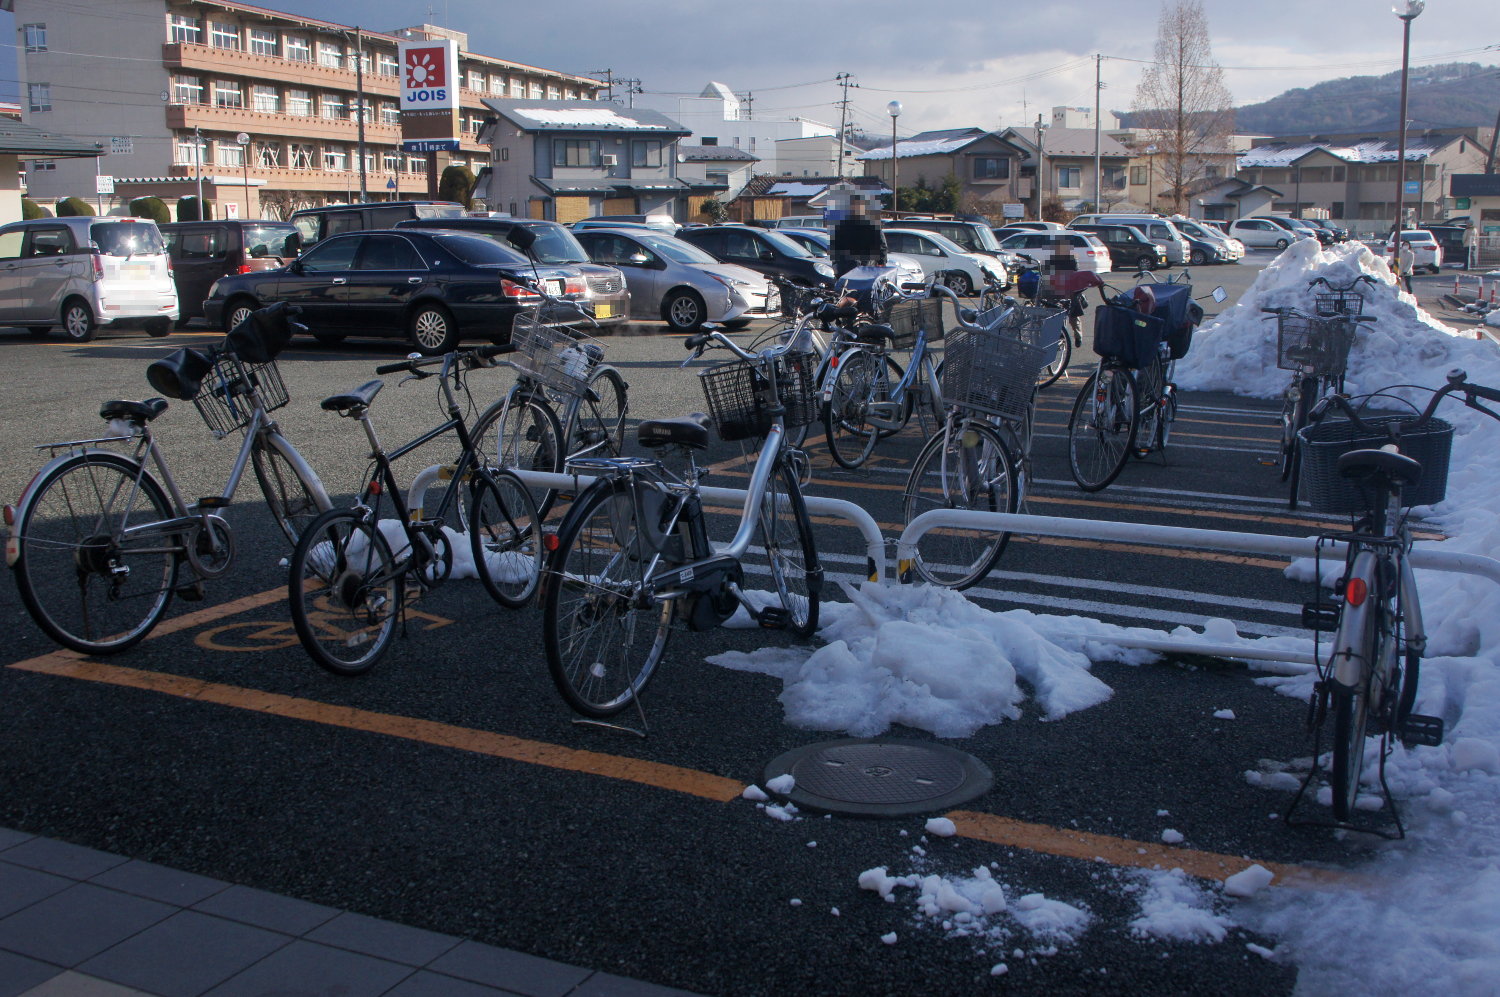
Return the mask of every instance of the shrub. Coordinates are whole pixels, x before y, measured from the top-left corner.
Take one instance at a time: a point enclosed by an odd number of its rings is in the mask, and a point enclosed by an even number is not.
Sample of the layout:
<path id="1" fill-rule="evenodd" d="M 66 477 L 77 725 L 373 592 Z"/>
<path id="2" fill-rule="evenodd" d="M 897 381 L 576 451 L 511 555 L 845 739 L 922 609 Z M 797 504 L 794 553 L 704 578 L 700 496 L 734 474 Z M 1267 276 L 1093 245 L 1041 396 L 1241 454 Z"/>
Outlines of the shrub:
<path id="1" fill-rule="evenodd" d="M 57 202 L 56 214 L 60 217 L 75 216 L 92 216 L 96 214 L 94 207 L 84 200 L 77 197 L 67 197 Z"/>
<path id="2" fill-rule="evenodd" d="M 456 202 L 468 209 L 472 208 L 472 193 L 476 180 L 475 176 L 465 165 L 453 164 L 444 169 L 439 180 L 438 199 Z"/>
<path id="3" fill-rule="evenodd" d="M 153 196 L 147 196 L 130 200 L 129 205 L 131 217 L 148 218 L 159 224 L 164 224 L 171 221 L 171 215 L 165 204 L 160 198 Z"/>
<path id="4" fill-rule="evenodd" d="M 212 219 L 212 202 L 203 202 L 201 205 L 197 197 L 191 196 L 180 198 L 177 204 L 177 220 L 181 222 L 203 220 Z"/>
<path id="5" fill-rule="evenodd" d="M 26 220 L 53 217 L 52 211 L 38 204 L 30 198 L 22 198 L 22 218 Z"/>

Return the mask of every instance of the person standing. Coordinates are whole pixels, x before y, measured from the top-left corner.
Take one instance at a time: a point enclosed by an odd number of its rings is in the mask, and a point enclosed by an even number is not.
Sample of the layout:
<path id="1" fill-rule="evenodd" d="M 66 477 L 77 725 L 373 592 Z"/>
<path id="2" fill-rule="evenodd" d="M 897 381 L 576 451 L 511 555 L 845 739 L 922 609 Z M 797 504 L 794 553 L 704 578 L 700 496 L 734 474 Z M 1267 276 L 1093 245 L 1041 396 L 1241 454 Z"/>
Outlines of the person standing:
<path id="1" fill-rule="evenodd" d="M 1412 279 L 1414 270 L 1415 256 L 1414 252 L 1409 241 L 1402 239 L 1398 255 L 1398 272 L 1405 285 L 1407 292 L 1413 294 Z"/>

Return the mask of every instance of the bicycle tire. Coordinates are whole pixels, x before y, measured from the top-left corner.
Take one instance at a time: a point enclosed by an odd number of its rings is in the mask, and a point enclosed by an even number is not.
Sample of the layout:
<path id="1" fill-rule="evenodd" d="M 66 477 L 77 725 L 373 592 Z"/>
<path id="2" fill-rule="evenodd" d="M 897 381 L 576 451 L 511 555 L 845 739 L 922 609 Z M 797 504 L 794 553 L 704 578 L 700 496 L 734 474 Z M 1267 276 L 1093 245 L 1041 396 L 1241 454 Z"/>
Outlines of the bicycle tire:
<path id="1" fill-rule="evenodd" d="M 289 572 L 290 616 L 299 639 L 312 660 L 330 672 L 346 677 L 365 673 L 384 655 L 392 640 L 403 597 L 404 568 L 397 565 L 372 515 L 351 509 L 337 509 L 322 514 L 305 529 L 292 555 Z"/>
<path id="2" fill-rule="evenodd" d="M 1134 449 L 1140 416 L 1136 401 L 1135 383 L 1128 370 L 1114 365 L 1103 365 L 1088 378 L 1075 400 L 1068 425 L 1070 471 L 1076 483 L 1086 492 L 1102 490 L 1116 479 Z M 1108 380 L 1100 387 L 1100 377 Z"/>
<path id="3" fill-rule="evenodd" d="M 1036 386 L 1038 390 L 1044 389 L 1055 383 L 1067 369 L 1070 362 L 1073 348 L 1072 343 L 1072 331 L 1065 321 L 1063 329 L 1059 336 L 1059 346 L 1057 358 L 1050 364 L 1042 368 L 1038 375 Z"/>
<path id="4" fill-rule="evenodd" d="M 535 503 L 525 485 L 514 473 L 505 468 L 493 471 L 481 470 L 474 476 L 468 521 L 471 550 L 476 572 L 487 592 L 498 603 L 509 608 L 520 608 L 531 601 L 540 582 L 543 556 L 543 532 Z"/>
<path id="5" fill-rule="evenodd" d="M 270 512 L 289 543 L 294 546 L 307 525 L 320 514 L 329 510 L 331 505 L 322 485 L 290 443 L 278 434 L 265 434 L 251 452 L 252 467 Z"/>
<path id="6" fill-rule="evenodd" d="M 578 497 L 559 530 L 557 544 L 549 559 L 543 599 L 543 635 L 549 673 L 560 695 L 575 712 L 596 719 L 612 716 L 630 705 L 654 676 L 669 639 L 673 605 L 669 600 L 651 608 L 637 604 L 649 555 L 637 525 L 638 506 L 630 486 L 621 480 L 601 479 Z"/>
<path id="7" fill-rule="evenodd" d="M 879 438 L 878 432 L 867 420 L 866 414 L 871 403 L 889 396 L 889 385 L 886 365 L 880 362 L 878 354 L 856 348 L 840 356 L 830 396 L 823 413 L 826 440 L 831 456 L 838 465 L 849 470 L 857 469 L 867 460 Z"/>
<path id="8" fill-rule="evenodd" d="M 918 516 L 933 509 L 963 509 L 991 512 L 1015 512 L 1018 506 L 1017 465 L 1003 436 L 986 422 L 968 421 L 952 432 L 940 431 L 928 440 L 915 460 L 905 486 L 903 501 L 903 524 L 909 524 Z M 949 588 L 966 589 L 984 578 L 999 561 L 1011 534 L 943 526 L 928 531 L 918 540 L 911 566 L 924 581 Z"/>
<path id="9" fill-rule="evenodd" d="M 586 450 L 590 456 L 617 457 L 622 453 L 625 422 L 628 406 L 628 385 L 614 367 L 600 366 L 590 375 L 588 386 L 598 398 L 583 397 L 576 411 L 567 456 L 575 455 Z"/>
<path id="10" fill-rule="evenodd" d="M 1369 715 L 1369 675 L 1360 686 L 1352 689 L 1334 683 L 1331 696 L 1335 725 L 1332 753 L 1332 809 L 1335 820 L 1349 821 L 1355 812 L 1363 766 L 1366 729 Z"/>
<path id="11" fill-rule="evenodd" d="M 114 453 L 83 453 L 57 464 L 30 487 L 30 498 L 14 532 L 19 547 L 14 572 L 22 602 L 38 625 L 57 643 L 84 654 L 111 654 L 129 649 L 147 636 L 166 612 L 176 585 L 182 555 L 162 549 L 162 536 L 154 535 L 139 541 L 157 549 L 136 555 L 109 537 L 118 529 L 173 519 L 173 510 L 160 484 L 135 461 Z M 64 596 L 76 591 L 76 604 Z"/>
<path id="12" fill-rule="evenodd" d="M 560 473 L 564 470 L 566 454 L 563 445 L 563 430 L 553 409 L 541 394 L 521 386 L 517 386 L 481 414 L 470 433 L 479 466 Z M 537 507 L 539 516 L 544 520 L 558 496 L 556 490 L 527 484 L 528 489 Z M 499 425 L 503 414 L 505 425 Z"/>
<path id="13" fill-rule="evenodd" d="M 1297 385 L 1298 397 L 1294 399 L 1291 394 L 1293 387 L 1289 386 L 1283 400 L 1283 407 L 1281 413 L 1282 435 L 1279 460 L 1280 481 L 1286 482 L 1290 477 L 1297 444 L 1296 431 L 1299 427 L 1298 411 L 1302 406 L 1300 385 Z"/>
<path id="14" fill-rule="evenodd" d="M 760 528 L 771 576 L 782 605 L 789 615 L 788 630 L 800 639 L 809 638 L 817 630 L 822 575 L 807 509 L 795 469 L 783 458 L 769 477 L 762 502 Z"/>

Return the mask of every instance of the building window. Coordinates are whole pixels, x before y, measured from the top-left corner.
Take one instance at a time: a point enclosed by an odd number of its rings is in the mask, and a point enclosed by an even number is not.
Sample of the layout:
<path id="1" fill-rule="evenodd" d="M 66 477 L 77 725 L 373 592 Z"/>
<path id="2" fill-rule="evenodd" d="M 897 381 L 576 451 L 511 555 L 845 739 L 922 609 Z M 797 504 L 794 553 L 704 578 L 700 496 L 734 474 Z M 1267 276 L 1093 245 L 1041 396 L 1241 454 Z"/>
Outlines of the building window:
<path id="1" fill-rule="evenodd" d="M 211 43 L 213 47 L 222 49 L 237 50 L 241 49 L 241 39 L 239 26 L 231 23 L 211 21 Z"/>
<path id="2" fill-rule="evenodd" d="M 718 144 L 718 138 L 715 136 L 703 136 L 700 141 L 701 146 L 716 147 Z"/>
<path id="3" fill-rule="evenodd" d="M 252 28 L 249 32 L 249 49 L 252 54 L 273 57 L 277 55 L 277 35 L 274 30 L 258 28 Z"/>
<path id="4" fill-rule="evenodd" d="M 202 104 L 203 87 L 200 76 L 173 75 L 172 80 L 172 88 L 173 102 L 180 104 Z"/>
<path id="5" fill-rule="evenodd" d="M 400 172 L 401 162 L 401 157 L 398 152 L 388 151 L 382 154 L 382 167 L 384 172 L 389 173 L 396 173 Z"/>
<path id="6" fill-rule="evenodd" d="M 425 173 L 426 169 L 426 158 L 421 156 L 408 156 L 406 163 L 408 173 Z"/>
<path id="7" fill-rule="evenodd" d="M 320 41 L 317 46 L 318 56 L 318 63 L 323 66 L 334 68 L 343 68 L 343 50 L 339 44 Z"/>
<path id="8" fill-rule="evenodd" d="M 335 146 L 325 147 L 323 154 L 323 168 L 328 171 L 343 172 L 347 170 L 347 152 L 343 147 Z"/>
<path id="9" fill-rule="evenodd" d="M 399 125 L 400 121 L 400 112 L 398 104 L 391 102 L 382 101 L 379 108 L 380 114 L 380 120 L 382 124 Z"/>
<path id="10" fill-rule="evenodd" d="M 1145 166 L 1131 166 L 1129 172 L 1131 185 L 1144 186 L 1147 182 L 1147 172 L 1148 168 Z"/>
<path id="11" fill-rule="evenodd" d="M 286 100 L 288 114 L 295 116 L 311 116 L 313 104 L 311 94 L 305 90 L 292 89 L 287 91 Z"/>
<path id="12" fill-rule="evenodd" d="M 632 143 L 632 167 L 660 167 L 662 163 L 662 154 L 664 143 L 660 140 L 641 140 Z"/>
<path id="13" fill-rule="evenodd" d="M 1125 186 L 1125 169 L 1120 166 L 1103 166 L 1101 182 L 1105 190 L 1121 191 Z"/>
<path id="14" fill-rule="evenodd" d="M 1003 180 L 1009 178 L 1009 159 L 1002 157 L 976 157 L 973 161 L 973 179 L 978 180 Z"/>
<path id="15" fill-rule="evenodd" d="M 35 160 L 30 165 L 31 172 L 50 172 L 56 170 L 56 162 L 51 160 Z"/>
<path id="16" fill-rule="evenodd" d="M 23 25 L 25 52 L 41 52 L 47 50 L 46 25 L 42 23 L 32 23 Z"/>
<path id="17" fill-rule="evenodd" d="M 284 56 L 288 61 L 312 62 L 312 54 L 310 41 L 305 37 L 288 35 L 283 38 L 283 48 Z"/>
<path id="18" fill-rule="evenodd" d="M 182 43 L 197 44 L 201 43 L 202 32 L 201 23 L 198 18 L 182 14 L 173 14 L 170 19 L 169 40 L 173 43 Z"/>
<path id="19" fill-rule="evenodd" d="M 252 106 L 255 111 L 273 113 L 278 113 L 280 109 L 280 100 L 278 91 L 275 86 L 261 85 L 252 85 Z"/>
<path id="20" fill-rule="evenodd" d="M 511 98 L 523 98 L 527 95 L 524 80 L 517 78 L 512 78 L 510 85 Z"/>
<path id="21" fill-rule="evenodd" d="M 539 82 L 533 82 L 530 87 L 530 95 L 532 99 L 542 99 L 544 96 L 544 90 L 543 85 Z"/>
<path id="22" fill-rule="evenodd" d="M 561 92 L 559 87 L 550 84 L 547 88 L 547 98 L 555 100 L 561 98 Z"/>
<path id="23" fill-rule="evenodd" d="M 342 120 L 347 118 L 347 108 L 341 95 L 324 93 L 321 97 L 321 117 L 330 120 Z"/>
<path id="24" fill-rule="evenodd" d="M 600 142 L 596 140 L 566 139 L 555 139 L 553 143 L 553 165 L 561 167 L 601 166 L 600 151 Z"/>
<path id="25" fill-rule="evenodd" d="M 1059 166 L 1056 171 L 1057 188 L 1062 189 L 1079 189 L 1081 182 L 1081 167 Z"/>
<path id="26" fill-rule="evenodd" d="M 27 87 L 29 111 L 33 113 L 51 111 L 50 88 L 50 83 L 29 83 Z"/>
<path id="27" fill-rule="evenodd" d="M 381 50 L 377 56 L 377 71 L 379 75 L 393 77 L 399 75 L 399 67 L 395 54 Z"/>
<path id="28" fill-rule="evenodd" d="M 220 141 L 216 143 L 215 153 L 216 163 L 221 166 L 241 167 L 244 162 L 244 148 L 237 143 Z"/>
<path id="29" fill-rule="evenodd" d="M 291 143 L 289 147 L 289 166 L 295 170 L 313 170 L 313 160 L 316 151 L 314 145 L 302 143 Z"/>
<path id="30" fill-rule="evenodd" d="M 214 102 L 216 107 L 235 108 L 242 108 L 244 104 L 241 85 L 238 81 L 216 80 L 214 84 Z"/>
<path id="31" fill-rule="evenodd" d="M 1213 164 L 1209 164 L 1205 166 L 1205 177 L 1211 179 L 1218 179 L 1222 177 L 1222 169 L 1219 165 Z"/>
<path id="32" fill-rule="evenodd" d="M 264 168 L 278 168 L 281 164 L 281 145 L 279 141 L 269 140 L 258 140 L 256 144 L 256 161 L 258 166 Z"/>
<path id="33" fill-rule="evenodd" d="M 485 78 L 483 73 L 474 69 L 467 70 L 467 88 L 476 91 L 483 91 Z"/>
<path id="34" fill-rule="evenodd" d="M 705 181 L 710 184 L 728 185 L 729 175 L 728 171 L 718 170 L 707 170 L 705 173 Z"/>
<path id="35" fill-rule="evenodd" d="M 175 142 L 175 163 L 181 165 L 196 166 L 206 161 L 206 142 L 191 136 L 179 136 Z"/>
<path id="36" fill-rule="evenodd" d="M 504 77 L 500 76 L 490 76 L 488 82 L 488 88 L 490 93 L 503 96 L 506 90 L 506 81 Z"/>
<path id="37" fill-rule="evenodd" d="M 575 90 L 569 89 L 564 91 L 564 99 L 573 100 L 579 99 L 578 93 Z"/>

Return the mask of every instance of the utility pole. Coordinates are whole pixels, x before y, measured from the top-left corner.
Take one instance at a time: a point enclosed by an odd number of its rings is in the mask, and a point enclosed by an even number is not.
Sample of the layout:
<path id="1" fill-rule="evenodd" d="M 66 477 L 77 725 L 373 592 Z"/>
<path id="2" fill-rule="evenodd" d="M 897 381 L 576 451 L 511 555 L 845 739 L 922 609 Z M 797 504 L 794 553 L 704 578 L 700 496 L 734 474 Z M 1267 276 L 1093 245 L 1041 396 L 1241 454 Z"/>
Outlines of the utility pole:
<path id="1" fill-rule="evenodd" d="M 1044 124 L 1043 115 L 1039 113 L 1036 120 L 1037 162 L 1035 172 L 1036 200 L 1036 220 L 1041 220 L 1042 216 L 1043 194 L 1043 182 L 1045 174 L 1044 155 Z"/>
<path id="2" fill-rule="evenodd" d="M 742 100 L 744 107 L 745 120 L 753 120 L 753 104 L 755 99 L 752 92 L 747 91 Z"/>
<path id="3" fill-rule="evenodd" d="M 359 160 L 359 202 L 364 203 L 369 202 L 367 182 L 366 157 L 365 104 L 364 94 L 362 33 L 360 27 L 356 25 L 355 30 L 356 56 L 356 103 L 357 125 L 357 153 Z"/>
<path id="4" fill-rule="evenodd" d="M 605 101 L 613 101 L 613 91 L 614 79 L 612 73 L 612 69 L 597 70 L 588 71 L 583 75 L 598 76 L 602 76 L 606 89 Z"/>
<path id="5" fill-rule="evenodd" d="M 1096 54 L 1096 97 L 1094 113 L 1094 177 L 1095 201 L 1094 210 L 1099 213 L 1105 210 L 1102 203 L 1101 166 L 1102 88 L 1102 54 Z"/>
<path id="6" fill-rule="evenodd" d="M 628 106 L 633 108 L 633 98 L 635 94 L 643 93 L 642 82 L 640 79 L 621 79 L 617 81 L 622 85 L 627 96 Z"/>
<path id="7" fill-rule="evenodd" d="M 845 145 L 847 136 L 846 128 L 848 109 L 850 101 L 848 94 L 850 87 L 858 87 L 858 83 L 853 83 L 851 74 L 842 72 L 836 75 L 835 80 L 842 88 L 843 98 L 838 102 L 841 112 L 838 136 L 837 165 L 836 174 L 841 180 L 844 176 Z"/>

